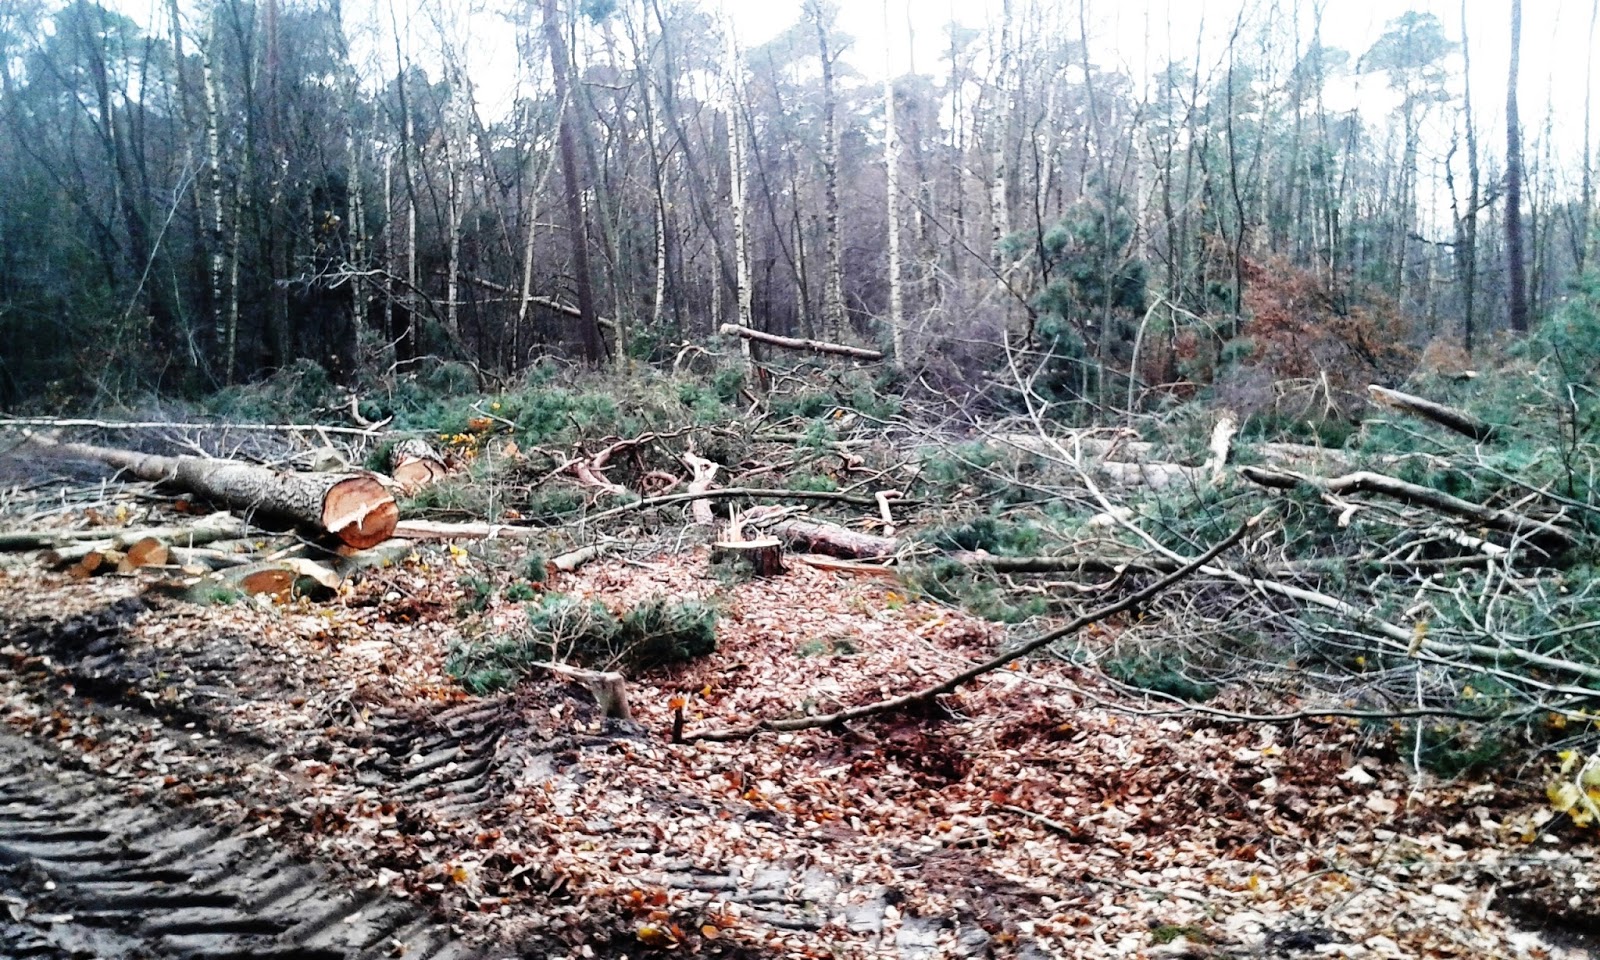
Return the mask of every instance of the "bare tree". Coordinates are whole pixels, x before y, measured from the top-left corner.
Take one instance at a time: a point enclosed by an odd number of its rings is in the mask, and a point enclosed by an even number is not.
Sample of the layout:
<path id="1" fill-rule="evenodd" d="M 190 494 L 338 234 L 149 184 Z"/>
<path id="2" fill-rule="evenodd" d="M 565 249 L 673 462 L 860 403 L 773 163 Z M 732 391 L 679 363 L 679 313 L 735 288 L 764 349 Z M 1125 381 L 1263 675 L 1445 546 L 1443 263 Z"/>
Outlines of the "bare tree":
<path id="1" fill-rule="evenodd" d="M 1523 176 L 1520 124 L 1518 110 L 1518 83 L 1522 13 L 1521 0 L 1511 0 L 1511 46 L 1506 108 L 1507 139 L 1506 174 L 1506 209 L 1505 222 L 1507 261 L 1509 276 L 1509 321 L 1512 332 L 1525 335 L 1529 328 L 1526 273 L 1521 207 Z"/>

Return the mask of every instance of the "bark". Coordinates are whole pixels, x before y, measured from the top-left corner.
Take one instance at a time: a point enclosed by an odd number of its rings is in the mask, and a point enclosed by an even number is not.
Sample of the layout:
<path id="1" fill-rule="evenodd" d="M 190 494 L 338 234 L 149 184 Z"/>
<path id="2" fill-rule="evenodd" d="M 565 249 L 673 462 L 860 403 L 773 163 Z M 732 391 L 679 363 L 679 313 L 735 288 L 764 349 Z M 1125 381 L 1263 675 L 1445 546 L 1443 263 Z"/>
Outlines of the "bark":
<path id="1" fill-rule="evenodd" d="M 598 365 L 603 361 L 605 348 L 597 318 L 589 259 L 586 220 L 583 214 L 582 191 L 576 144 L 576 100 L 569 96 L 571 67 L 556 0 L 543 0 L 543 24 L 553 71 L 556 99 L 566 105 L 561 116 L 558 140 L 565 187 L 567 216 L 573 256 L 578 301 L 580 334 L 584 357 L 591 364 Z"/>
<path id="2" fill-rule="evenodd" d="M 832 523 L 801 520 L 784 520 L 766 527 L 771 534 L 803 550 L 844 559 L 879 559 L 893 556 L 900 546 L 900 540 L 858 532 Z"/>
<path id="3" fill-rule="evenodd" d="M 782 542 L 775 538 L 760 538 L 751 540 L 722 541 L 712 544 L 710 559 L 712 565 L 726 564 L 734 566 L 747 565 L 753 577 L 776 577 L 784 574 Z"/>
<path id="4" fill-rule="evenodd" d="M 885 355 L 880 351 L 848 345 L 780 336 L 733 324 L 723 324 L 720 328 L 721 333 L 788 349 L 831 354 L 871 361 L 882 361 Z"/>
<path id="5" fill-rule="evenodd" d="M 392 496 L 375 478 L 365 474 L 324 474 L 289 472 L 235 461 L 186 456 L 161 456 L 82 444 L 48 444 L 60 456 L 101 461 L 150 482 L 164 483 L 203 497 L 245 514 L 255 514 L 290 522 L 310 530 L 333 535 L 346 545 L 365 549 L 389 538 L 398 520 L 398 508 Z"/>
<path id="6" fill-rule="evenodd" d="M 1477 219 L 1480 207 L 1480 175 L 1475 121 L 1472 113 L 1470 45 L 1466 30 L 1467 20 L 1467 0 L 1461 0 L 1464 99 L 1463 112 L 1469 176 L 1467 209 L 1461 218 L 1456 253 L 1462 288 L 1463 306 L 1463 346 L 1470 358 L 1474 353 L 1476 332 L 1475 311 L 1477 264 Z"/>
<path id="7" fill-rule="evenodd" d="M 602 557 L 616 549 L 616 544 L 609 542 L 602 542 L 581 547 L 554 557 L 548 563 L 549 572 L 573 573 L 586 564 Z"/>
<path id="8" fill-rule="evenodd" d="M 728 40 L 729 64 L 727 123 L 730 184 L 735 251 L 737 316 L 739 325 L 748 328 L 753 327 L 753 305 L 749 251 L 750 244 L 747 208 L 744 143 L 739 116 L 742 96 L 740 74 L 743 69 L 739 49 L 730 27 Z M 744 340 L 743 345 L 746 362 L 752 361 L 750 341 Z"/>
<path id="9" fill-rule="evenodd" d="M 1512 332 L 1525 335 L 1529 328 L 1525 258 L 1521 207 L 1523 170 L 1518 103 L 1518 80 L 1520 61 L 1521 17 L 1521 0 L 1511 0 L 1511 48 L 1506 107 L 1507 139 L 1506 205 L 1505 223 L 1509 280 L 1509 321 Z"/>
<path id="10" fill-rule="evenodd" d="M 826 234 L 826 272 L 823 309 L 825 328 L 831 336 L 840 336 L 845 329 L 846 317 L 843 288 L 842 245 L 840 230 L 840 209 L 838 185 L 839 139 L 837 128 L 837 103 L 834 85 L 834 62 L 821 3 L 815 0 L 808 4 L 808 13 L 813 22 L 818 40 L 823 96 L 823 155 L 825 202 L 824 218 Z"/>
<path id="11" fill-rule="evenodd" d="M 1490 442 L 1497 438 L 1498 428 L 1468 413 L 1424 398 L 1375 385 L 1368 385 L 1369 393 L 1375 401 L 1382 404 L 1434 423 L 1480 442 Z"/>
<path id="12" fill-rule="evenodd" d="M 886 127 L 885 140 L 885 159 L 887 186 L 888 254 L 890 301 L 889 321 L 892 338 L 894 363 L 898 366 L 905 365 L 904 297 L 901 278 L 900 226 L 898 212 L 899 175 L 898 164 L 898 132 L 896 127 L 895 94 L 892 69 L 887 69 L 884 86 Z M 886 66 L 890 60 L 888 0 L 884 0 L 883 11 L 884 17 Z"/>

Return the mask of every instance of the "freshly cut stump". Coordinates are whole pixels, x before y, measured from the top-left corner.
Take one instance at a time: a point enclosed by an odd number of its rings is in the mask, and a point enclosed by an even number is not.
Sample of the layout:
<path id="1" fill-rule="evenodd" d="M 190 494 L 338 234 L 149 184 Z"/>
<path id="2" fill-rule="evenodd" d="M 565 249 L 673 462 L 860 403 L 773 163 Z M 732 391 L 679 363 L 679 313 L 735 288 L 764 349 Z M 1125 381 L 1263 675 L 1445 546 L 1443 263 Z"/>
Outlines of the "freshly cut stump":
<path id="1" fill-rule="evenodd" d="M 745 565 L 755 577 L 769 577 L 782 576 L 784 572 L 782 543 L 776 537 L 763 539 L 719 542 L 712 544 L 711 561 L 713 566 L 725 564 L 732 566 Z"/>

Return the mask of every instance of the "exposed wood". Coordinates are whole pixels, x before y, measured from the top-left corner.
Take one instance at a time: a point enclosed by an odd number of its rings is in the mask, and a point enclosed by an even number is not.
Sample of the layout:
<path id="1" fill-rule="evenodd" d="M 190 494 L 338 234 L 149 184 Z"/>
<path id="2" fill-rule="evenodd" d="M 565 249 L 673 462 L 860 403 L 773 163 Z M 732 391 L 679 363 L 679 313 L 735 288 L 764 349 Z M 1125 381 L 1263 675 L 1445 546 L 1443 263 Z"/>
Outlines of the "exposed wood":
<path id="1" fill-rule="evenodd" d="M 892 557 L 900 546 L 900 540 L 860 532 L 828 522 L 790 519 L 773 524 L 767 528 L 771 534 L 806 551 L 846 559 L 874 559 Z"/>
<path id="2" fill-rule="evenodd" d="M 449 473 L 443 457 L 429 442 L 418 438 L 410 438 L 397 442 L 391 449 L 389 455 L 389 473 L 405 493 L 413 493 L 444 478 Z"/>
<path id="3" fill-rule="evenodd" d="M 687 736 L 688 740 L 726 741 L 747 738 L 766 731 L 796 731 L 831 727 L 877 715 L 898 711 L 952 692 L 972 680 L 999 669 L 1031 653 L 1144 603 L 1197 572 L 1242 540 L 1246 534 L 1258 526 L 1264 514 L 1258 514 L 1201 555 L 1185 563 L 1178 569 L 1115 602 L 1084 613 L 1066 624 L 959 672 L 937 683 L 904 695 L 884 699 L 838 711 L 827 715 L 763 721 L 750 727 L 713 731 Z"/>
<path id="4" fill-rule="evenodd" d="M 880 351 L 850 345 L 776 335 L 731 323 L 721 324 L 720 332 L 725 335 L 737 336 L 753 341 L 787 349 L 843 356 L 869 361 L 882 361 L 885 355 Z"/>
<path id="5" fill-rule="evenodd" d="M 1225 469 L 1232 453 L 1232 441 L 1238 430 L 1238 421 L 1231 412 L 1224 412 L 1212 430 L 1208 446 L 1209 456 L 1203 468 L 1208 472 L 1212 483 L 1219 483 L 1225 475 Z"/>
<path id="6" fill-rule="evenodd" d="M 1376 385 L 1368 385 L 1369 393 L 1375 401 L 1414 416 L 1427 420 L 1480 442 L 1488 442 L 1496 439 L 1498 428 L 1466 412 L 1414 395 Z"/>
<path id="7" fill-rule="evenodd" d="M 710 559 L 713 566 L 726 564 L 737 567 L 747 567 L 753 577 L 776 577 L 784 574 L 782 542 L 775 537 L 763 537 L 758 539 L 721 541 L 712 544 Z"/>
<path id="8" fill-rule="evenodd" d="M 791 559 L 802 564 L 826 571 L 891 579 L 899 579 L 899 573 L 894 567 L 881 563 L 866 563 L 813 554 L 791 555 Z"/>
<path id="9" fill-rule="evenodd" d="M 720 465 L 692 453 L 684 453 L 681 458 L 693 475 L 687 489 L 690 495 L 703 495 L 711 489 Z M 707 526 L 712 525 L 715 519 L 710 500 L 706 499 L 692 499 L 691 504 L 691 512 L 695 523 Z"/>
<path id="10" fill-rule="evenodd" d="M 191 525 L 168 526 L 117 531 L 102 531 L 103 539 L 66 543 L 43 554 L 40 559 L 46 566 L 58 568 L 78 562 L 91 552 L 113 550 L 122 551 L 144 538 L 153 538 L 174 546 L 195 547 L 214 542 L 239 538 L 245 535 L 247 527 L 240 519 L 225 511 L 211 514 Z"/>
<path id="11" fill-rule="evenodd" d="M 1360 492 L 1374 493 L 1438 511 L 1500 531 L 1526 537 L 1549 548 L 1564 550 L 1573 546 L 1573 534 L 1549 521 L 1529 517 L 1506 510 L 1477 504 L 1430 488 L 1376 473 L 1361 471 L 1330 479 L 1246 466 L 1240 471 L 1247 479 L 1264 486 L 1285 489 L 1303 485 L 1339 496 Z"/>
<path id="12" fill-rule="evenodd" d="M 332 535 L 344 543 L 361 549 L 388 540 L 398 519 L 398 506 L 384 486 L 368 474 L 319 474 L 284 471 L 242 462 L 187 456 L 162 456 L 82 444 L 58 444 L 35 437 L 33 443 L 59 456 L 95 460 L 109 464 L 145 480 L 171 485 L 224 505 L 243 514 L 257 514 L 289 522 Z"/>
<path id="13" fill-rule="evenodd" d="M 593 695 L 607 717 L 626 721 L 632 719 L 628 698 L 625 678 L 621 673 L 612 671 L 593 671 L 550 662 L 530 663 L 532 669 L 541 669 L 581 684 Z"/>
<path id="14" fill-rule="evenodd" d="M 525 539 L 542 537 L 548 532 L 540 528 L 480 522 L 452 523 L 416 520 L 398 522 L 392 532 L 395 537 L 421 540 L 444 539 Z"/>

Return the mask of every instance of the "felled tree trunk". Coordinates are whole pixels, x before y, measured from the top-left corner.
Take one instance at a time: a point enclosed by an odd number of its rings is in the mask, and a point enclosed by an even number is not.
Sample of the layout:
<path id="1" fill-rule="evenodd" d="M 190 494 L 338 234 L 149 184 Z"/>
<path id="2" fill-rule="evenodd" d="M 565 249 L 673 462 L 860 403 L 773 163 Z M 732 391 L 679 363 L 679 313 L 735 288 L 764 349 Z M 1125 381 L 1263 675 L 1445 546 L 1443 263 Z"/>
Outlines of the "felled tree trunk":
<path id="1" fill-rule="evenodd" d="M 1414 416 L 1427 420 L 1480 442 L 1487 442 L 1496 438 L 1497 428 L 1466 412 L 1414 395 L 1376 385 L 1368 385 L 1369 393 L 1375 401 Z"/>
<path id="2" fill-rule="evenodd" d="M 82 444 L 46 444 L 61 455 L 102 461 L 145 480 L 175 486 L 245 514 L 253 513 L 290 522 L 310 530 L 331 534 L 345 544 L 360 550 L 389 539 L 398 520 L 398 507 L 389 492 L 375 478 L 365 474 L 323 474 L 288 472 L 251 464 L 189 456 L 161 456 Z"/>
<path id="3" fill-rule="evenodd" d="M 882 361 L 885 355 L 880 351 L 838 343 L 787 337 L 767 333 L 736 324 L 726 323 L 721 325 L 720 332 L 724 335 L 734 335 L 748 340 L 793 350 L 838 355 L 869 361 Z"/>
<path id="4" fill-rule="evenodd" d="M 834 524 L 814 521 L 786 520 L 771 525 L 767 529 L 776 537 L 811 552 L 847 559 L 872 559 L 892 556 L 900 545 L 897 539 L 862 533 Z"/>
<path id="5" fill-rule="evenodd" d="M 405 492 L 410 493 L 437 482 L 447 474 L 448 470 L 441 455 L 427 442 L 418 437 L 398 441 L 390 450 L 390 474 Z"/>

